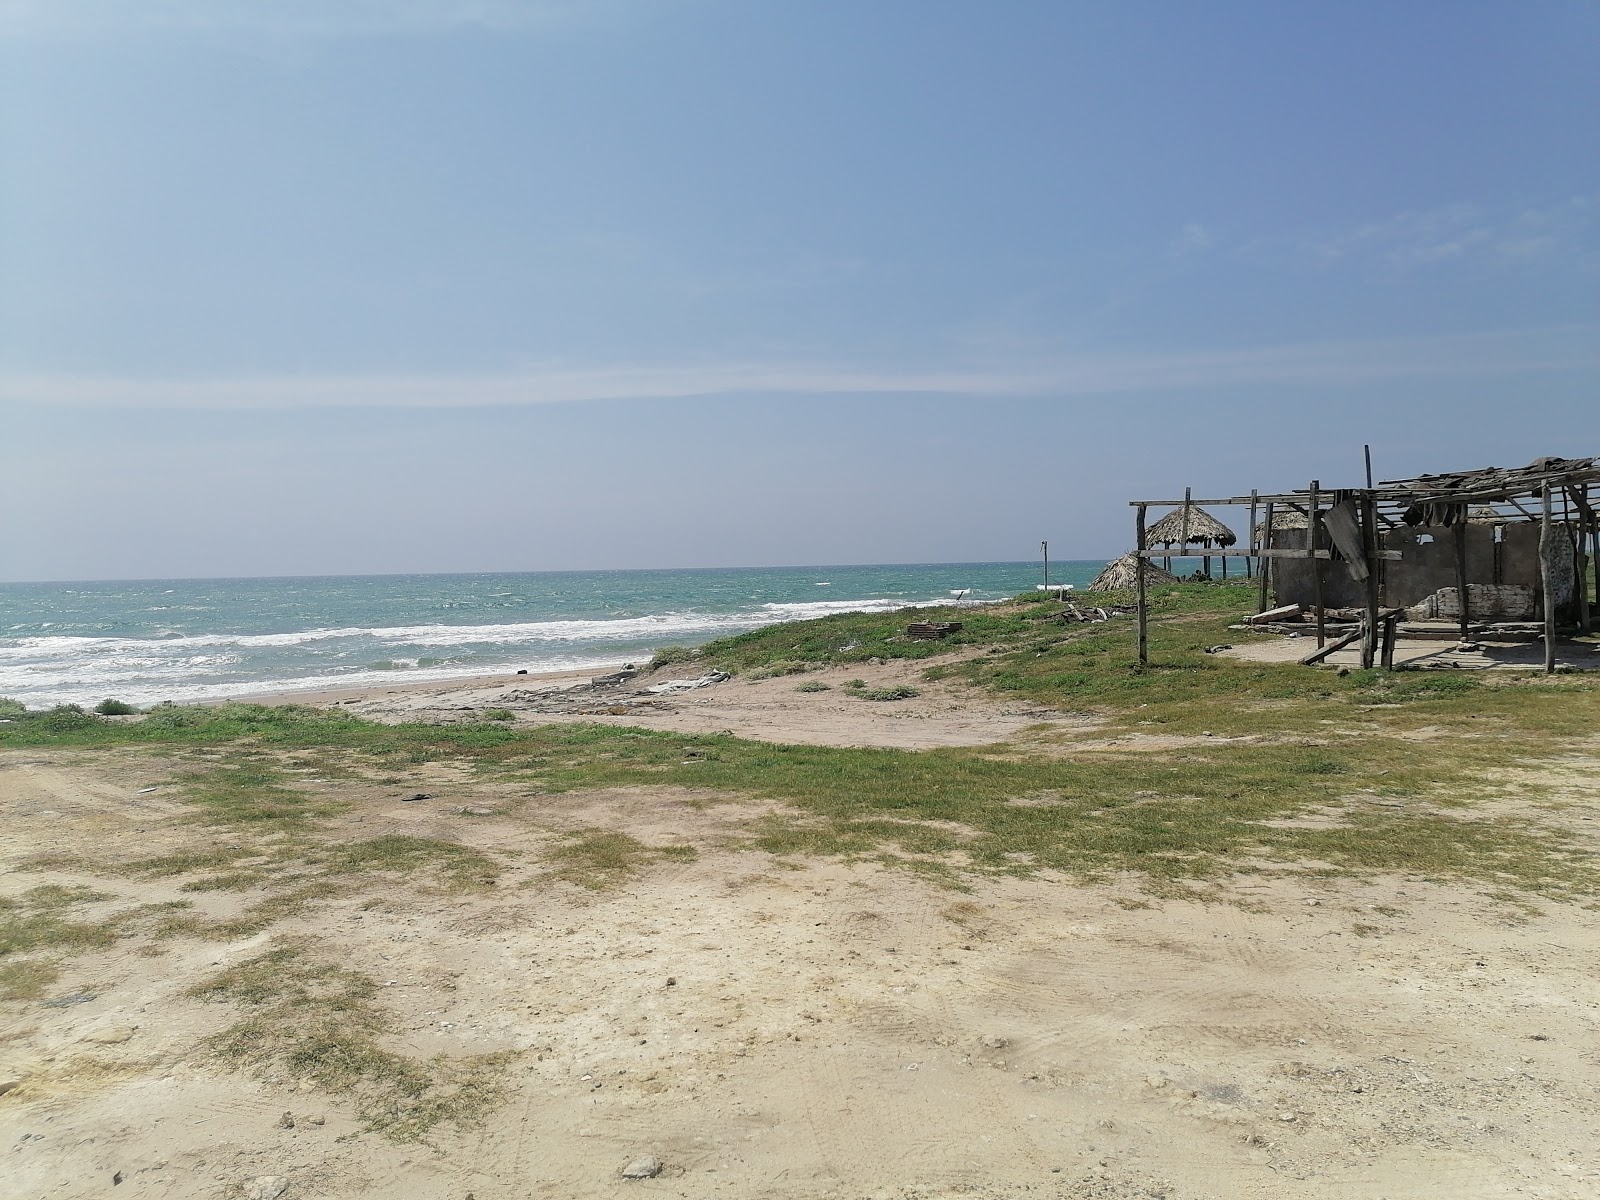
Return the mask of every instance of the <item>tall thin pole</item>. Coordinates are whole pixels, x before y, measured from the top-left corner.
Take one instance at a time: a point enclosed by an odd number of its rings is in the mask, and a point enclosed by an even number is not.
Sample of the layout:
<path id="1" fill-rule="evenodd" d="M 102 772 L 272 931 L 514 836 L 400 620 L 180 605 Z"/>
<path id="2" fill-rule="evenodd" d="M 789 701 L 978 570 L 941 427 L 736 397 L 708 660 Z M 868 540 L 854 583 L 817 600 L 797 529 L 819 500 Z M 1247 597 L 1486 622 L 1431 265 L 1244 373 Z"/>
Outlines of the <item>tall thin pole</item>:
<path id="1" fill-rule="evenodd" d="M 1467 559 L 1468 538 L 1467 505 L 1462 505 L 1458 514 L 1454 534 L 1455 563 L 1458 599 L 1459 635 L 1461 642 L 1469 640 L 1469 601 Z"/>
<path id="2" fill-rule="evenodd" d="M 1378 617 L 1380 602 L 1380 544 L 1377 526 L 1377 502 L 1370 489 L 1362 498 L 1363 552 L 1367 568 L 1366 591 L 1366 634 L 1363 642 L 1362 667 L 1369 670 L 1376 661 L 1378 645 Z"/>
<path id="3" fill-rule="evenodd" d="M 1312 480 L 1309 491 L 1307 544 L 1311 555 L 1309 560 L 1312 572 L 1313 586 L 1313 599 L 1316 621 L 1318 648 L 1323 648 L 1326 643 L 1325 613 L 1321 561 L 1315 555 L 1320 546 L 1321 523 L 1319 509 L 1320 480 Z"/>
<path id="4" fill-rule="evenodd" d="M 1554 551 L 1552 516 L 1551 485 L 1547 477 L 1543 487 L 1540 550 L 1540 564 L 1543 595 L 1545 645 L 1545 674 L 1554 674 L 1556 659 L 1556 610 L 1552 558 Z"/>
<path id="5" fill-rule="evenodd" d="M 1370 444 L 1364 446 L 1366 486 L 1369 491 L 1374 488 L 1371 454 Z"/>
<path id="6" fill-rule="evenodd" d="M 1263 557 L 1258 560 L 1258 612 L 1266 612 L 1268 605 L 1269 573 L 1271 569 L 1272 558 Z M 1274 502 L 1268 500 L 1265 511 L 1265 521 L 1261 549 L 1270 549 L 1274 515 Z"/>
<path id="7" fill-rule="evenodd" d="M 1144 552 L 1146 548 L 1146 505 L 1136 505 L 1136 595 L 1138 624 L 1137 637 L 1138 659 L 1141 665 L 1148 665 L 1147 614 L 1147 602 Z"/>
<path id="8" fill-rule="evenodd" d="M 1046 591 L 1048 592 L 1050 583 L 1049 574 L 1048 541 L 1042 541 L 1041 543 L 1043 558 L 1043 578 Z"/>
<path id="9" fill-rule="evenodd" d="M 1253 557 L 1259 548 L 1257 528 L 1257 511 L 1258 493 L 1256 489 L 1252 489 L 1249 519 L 1249 540 L 1247 544 Z M 1247 557 L 1245 561 L 1246 571 L 1246 579 L 1250 579 L 1252 567 L 1252 557 Z M 1255 563 L 1259 569 L 1259 562 Z"/>

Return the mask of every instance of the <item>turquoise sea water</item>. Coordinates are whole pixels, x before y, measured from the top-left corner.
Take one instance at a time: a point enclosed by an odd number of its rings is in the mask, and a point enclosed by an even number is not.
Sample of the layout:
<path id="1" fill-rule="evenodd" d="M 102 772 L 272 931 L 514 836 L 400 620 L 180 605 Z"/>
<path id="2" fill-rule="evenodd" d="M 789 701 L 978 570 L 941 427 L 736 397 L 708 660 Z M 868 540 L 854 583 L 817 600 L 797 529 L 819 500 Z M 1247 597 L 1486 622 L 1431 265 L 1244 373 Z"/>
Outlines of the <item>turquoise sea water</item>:
<path id="1" fill-rule="evenodd" d="M 1042 579 L 1038 563 L 972 563 L 826 567 L 0 584 L 0 693 L 34 706 L 94 702 L 109 696 L 139 704 L 210 699 L 261 692 L 375 684 L 527 669 L 531 672 L 586 668 L 645 658 L 663 645 L 693 644 L 757 626 L 844 611 L 884 611 L 908 605 L 994 601 L 1031 589 Z M 1052 563 L 1051 580 L 1085 586 L 1104 564 L 1098 561 Z"/>

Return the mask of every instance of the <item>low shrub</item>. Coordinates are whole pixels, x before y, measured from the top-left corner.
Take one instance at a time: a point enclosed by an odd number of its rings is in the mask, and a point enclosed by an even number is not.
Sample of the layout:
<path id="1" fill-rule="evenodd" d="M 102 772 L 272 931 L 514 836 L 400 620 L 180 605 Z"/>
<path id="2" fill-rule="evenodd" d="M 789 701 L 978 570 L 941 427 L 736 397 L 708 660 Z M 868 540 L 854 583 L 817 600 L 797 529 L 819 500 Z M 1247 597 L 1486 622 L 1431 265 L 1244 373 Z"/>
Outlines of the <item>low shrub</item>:
<path id="1" fill-rule="evenodd" d="M 493 721 L 511 721 L 515 719 L 515 715 L 511 710 L 503 708 L 492 708 L 483 711 L 481 715 L 483 719 Z"/>
<path id="2" fill-rule="evenodd" d="M 649 668 L 653 670 L 665 666 L 698 658 L 700 653 L 698 648 L 683 646 L 666 646 L 657 651 L 648 664 Z"/>
<path id="3" fill-rule="evenodd" d="M 113 698 L 106 698 L 95 706 L 94 711 L 100 715 L 111 716 L 131 715 L 139 711 L 135 706 Z"/>
<path id="4" fill-rule="evenodd" d="M 804 693 L 812 693 L 823 692 L 832 690 L 829 684 L 817 680 L 813 680 L 800 685 L 794 690 Z"/>

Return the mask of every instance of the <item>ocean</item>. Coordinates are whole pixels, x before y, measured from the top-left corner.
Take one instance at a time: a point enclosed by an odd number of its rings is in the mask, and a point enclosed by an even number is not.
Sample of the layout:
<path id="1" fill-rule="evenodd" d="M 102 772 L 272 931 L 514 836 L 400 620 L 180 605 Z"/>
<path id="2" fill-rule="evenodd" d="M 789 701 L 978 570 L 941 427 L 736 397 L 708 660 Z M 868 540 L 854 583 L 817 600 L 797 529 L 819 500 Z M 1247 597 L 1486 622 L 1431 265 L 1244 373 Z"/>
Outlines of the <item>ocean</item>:
<path id="1" fill-rule="evenodd" d="M 903 565 L 0 584 L 0 694 L 34 707 L 115 699 L 137 704 L 212 700 L 255 693 L 360 686 L 514 671 L 579 670 L 644 659 L 665 645 L 691 645 L 768 624 L 848 611 L 886 611 L 905 606 L 995 601 L 1032 589 L 1042 578 L 1038 562 Z M 1051 563 L 1051 581 L 1085 586 L 1104 564 L 1098 560 Z"/>

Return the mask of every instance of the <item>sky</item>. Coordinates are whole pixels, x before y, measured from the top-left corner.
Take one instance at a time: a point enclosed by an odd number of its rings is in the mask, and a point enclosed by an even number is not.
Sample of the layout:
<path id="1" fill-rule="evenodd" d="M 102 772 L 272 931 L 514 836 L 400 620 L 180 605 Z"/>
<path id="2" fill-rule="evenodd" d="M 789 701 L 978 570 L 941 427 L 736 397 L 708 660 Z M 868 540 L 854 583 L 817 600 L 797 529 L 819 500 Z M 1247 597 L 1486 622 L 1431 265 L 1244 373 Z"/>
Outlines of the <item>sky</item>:
<path id="1" fill-rule="evenodd" d="M 1107 557 L 1132 544 L 1131 499 L 1359 484 L 1367 443 L 1379 478 L 1600 452 L 1600 6 L 1586 0 L 1194 4 L 888 0 L 0 0 L 0 580 L 999 560 Z"/>

